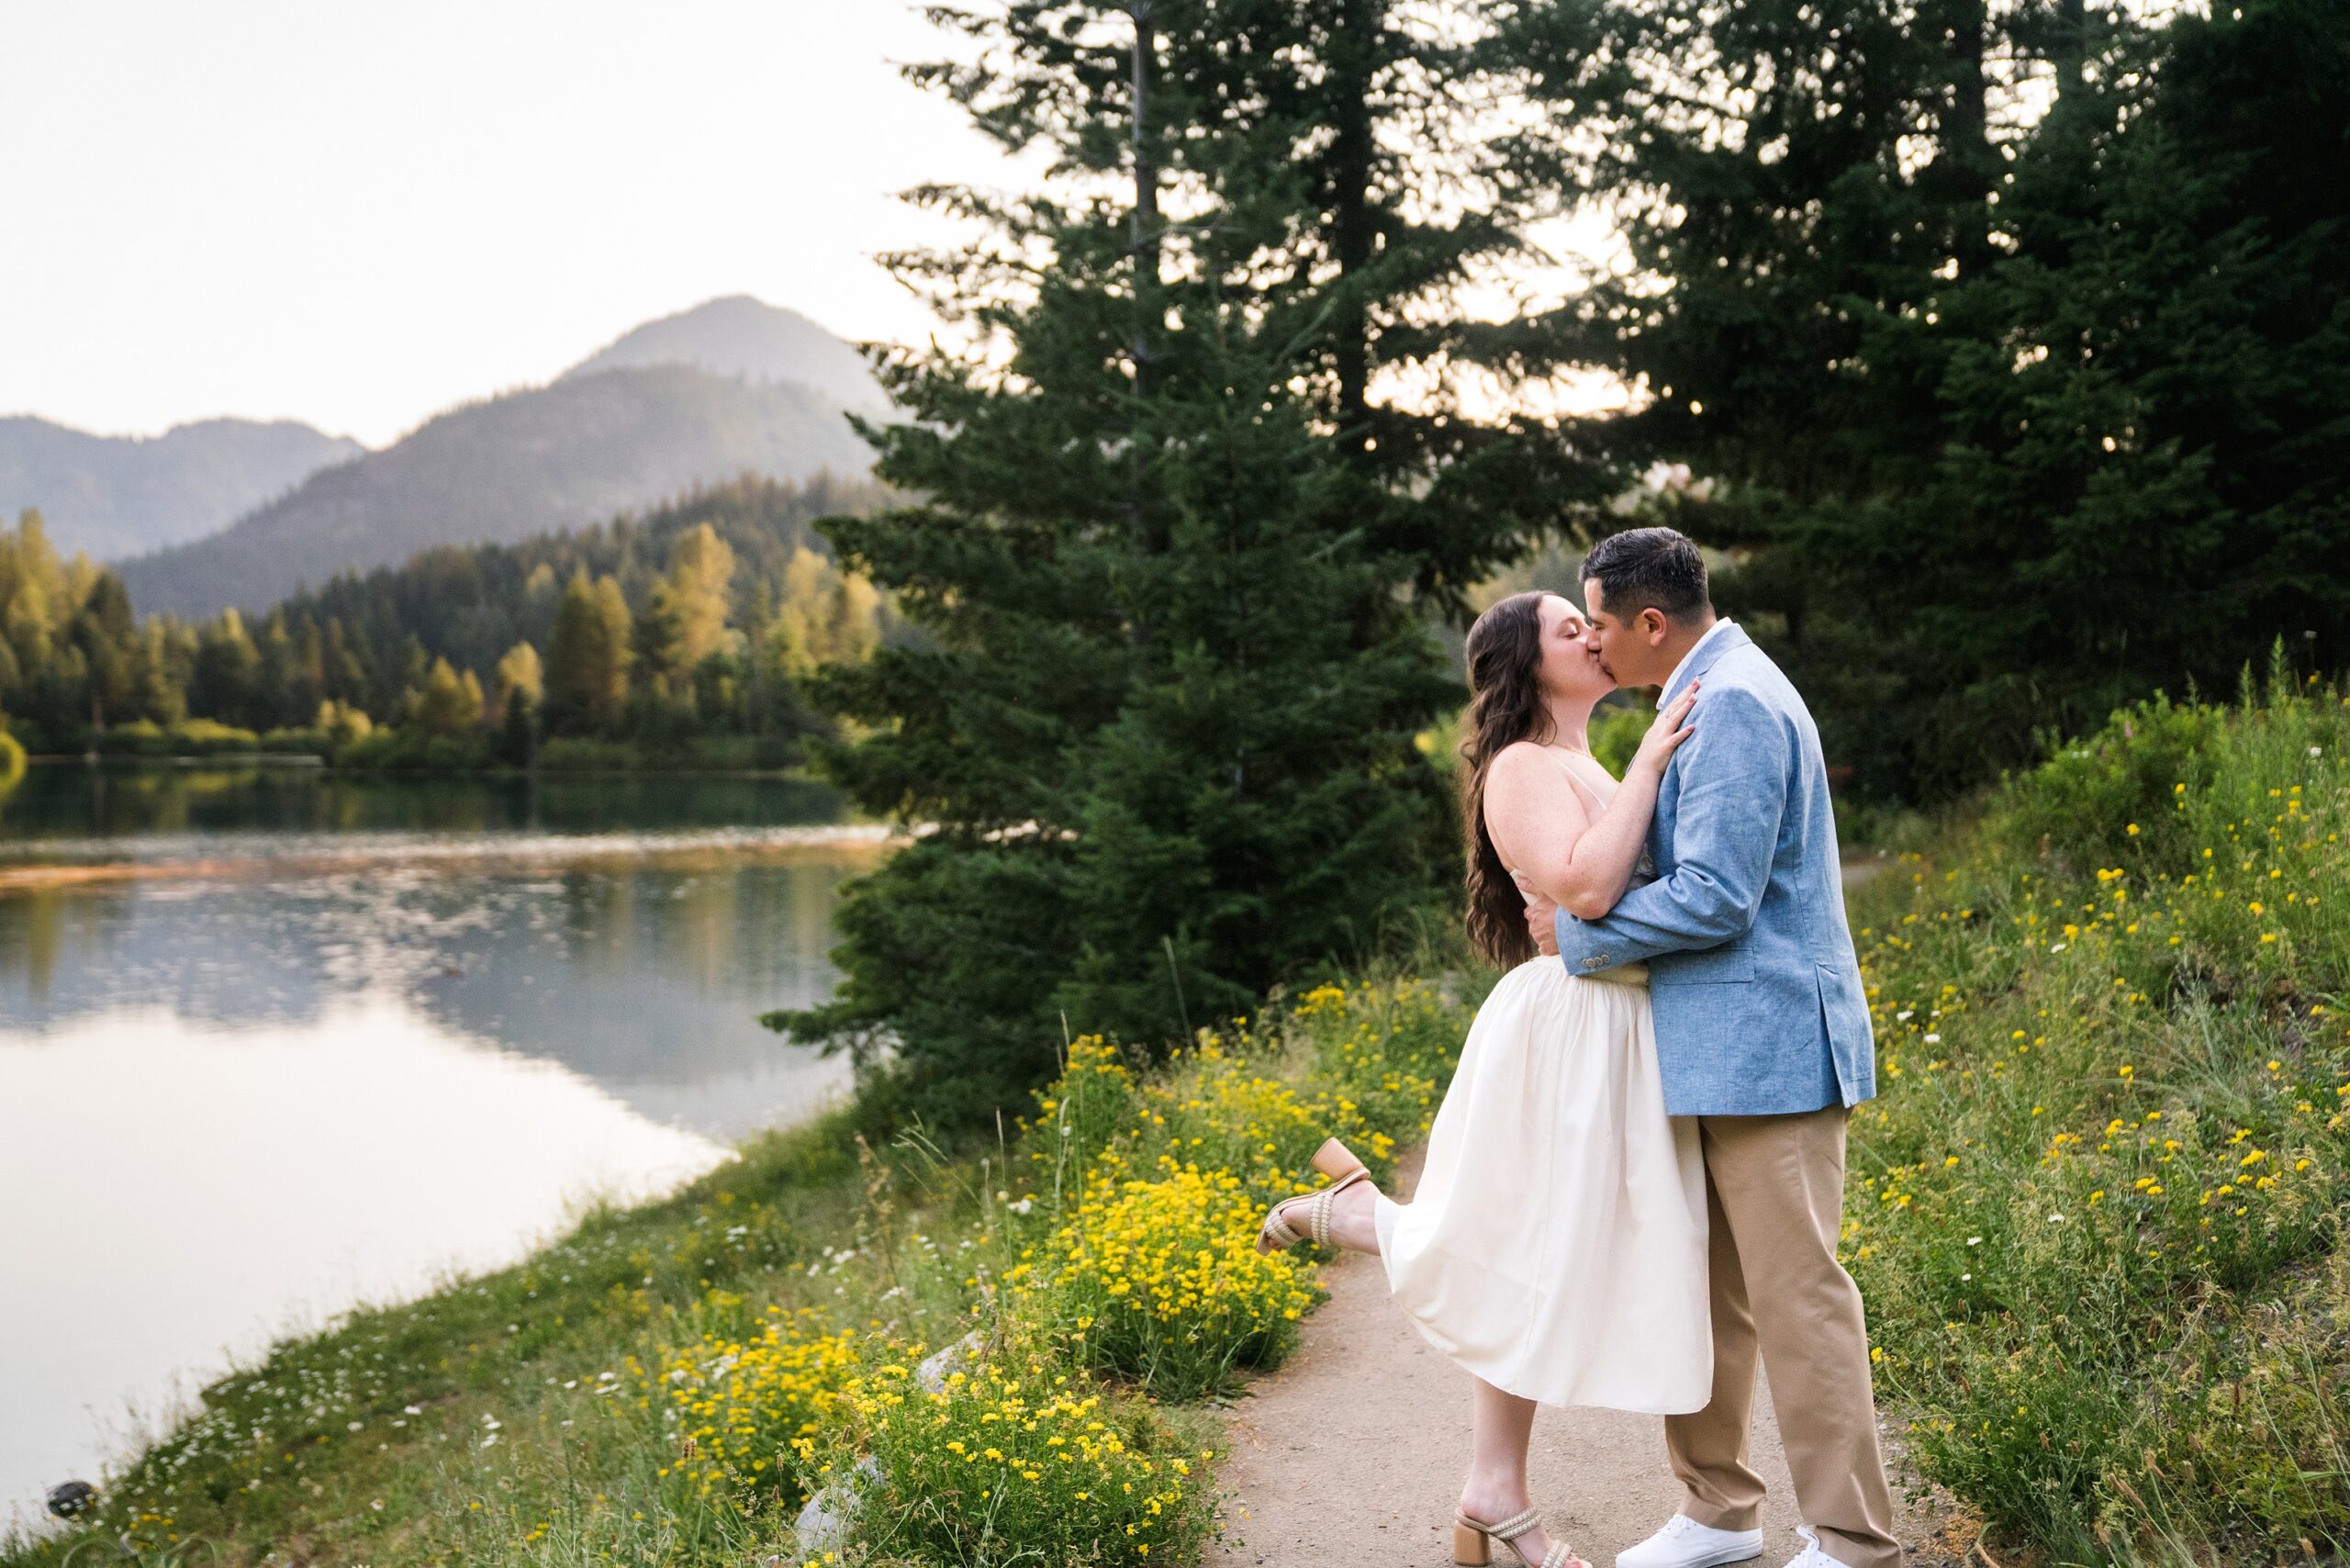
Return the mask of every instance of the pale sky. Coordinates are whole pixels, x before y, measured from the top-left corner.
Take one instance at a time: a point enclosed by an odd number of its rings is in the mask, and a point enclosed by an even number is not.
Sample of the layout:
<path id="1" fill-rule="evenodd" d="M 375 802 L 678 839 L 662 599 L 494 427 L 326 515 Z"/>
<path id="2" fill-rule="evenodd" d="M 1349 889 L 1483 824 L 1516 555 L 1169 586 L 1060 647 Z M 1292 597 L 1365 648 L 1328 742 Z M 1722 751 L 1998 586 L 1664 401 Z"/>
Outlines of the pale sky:
<path id="1" fill-rule="evenodd" d="M 204 416 L 290 417 L 380 446 L 453 402 L 546 379 L 638 323 L 729 293 L 798 308 L 846 338 L 919 338 L 928 313 L 870 260 L 876 252 L 942 239 L 944 228 L 893 197 L 925 179 L 1018 183 L 951 106 L 899 81 L 890 62 L 933 57 L 942 41 L 901 0 L 0 0 L 0 413 L 33 413 L 102 433 L 150 433 Z"/>

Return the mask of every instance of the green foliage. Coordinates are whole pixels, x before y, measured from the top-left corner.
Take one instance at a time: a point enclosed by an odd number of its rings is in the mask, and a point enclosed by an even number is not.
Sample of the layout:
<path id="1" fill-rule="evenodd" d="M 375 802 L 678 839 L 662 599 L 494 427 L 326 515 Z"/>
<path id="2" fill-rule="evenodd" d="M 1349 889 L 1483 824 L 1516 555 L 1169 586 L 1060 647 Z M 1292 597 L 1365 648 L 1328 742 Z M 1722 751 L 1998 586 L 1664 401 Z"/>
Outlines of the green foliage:
<path id="1" fill-rule="evenodd" d="M 281 727 L 263 732 L 258 738 L 258 750 L 272 756 L 313 756 L 323 761 L 331 761 L 347 740 L 326 728 L 311 725 Z"/>
<path id="2" fill-rule="evenodd" d="M 1611 703 L 1595 711 L 1587 733 L 1593 755 L 1614 777 L 1623 777 L 1654 718 L 1654 708 L 1644 703 L 1636 705 Z"/>
<path id="3" fill-rule="evenodd" d="M 606 730 L 615 722 L 627 692 L 628 619 L 616 580 L 609 577 L 592 583 L 584 566 L 576 570 L 564 592 L 553 628 L 546 678 L 549 727 L 556 734 L 593 734 Z"/>
<path id="4" fill-rule="evenodd" d="M 2350 878 L 2350 698 L 2287 678 L 2234 710 L 2146 703 L 2007 787 L 1942 868 L 1913 856 L 1865 893 L 1855 915 L 1879 1037 L 1885 1093 L 1855 1114 L 1845 1243 L 1883 1355 L 1879 1386 L 1909 1422 L 1909 1450 L 1922 1469 L 2012 1539 L 2067 1562 L 2188 1563 L 2272 1561 L 2350 1549 L 2350 1490 L 2342 1484 L 2350 1397 L 2339 1347 L 2350 1313 L 2350 911 L 2336 895 Z"/>
<path id="5" fill-rule="evenodd" d="M 404 638 L 413 635 L 426 653 L 480 674 L 487 687 L 498 662 L 520 644 L 538 650 L 552 694 L 557 624 L 568 585 L 583 572 L 593 588 L 608 577 L 617 587 L 621 614 L 615 618 L 610 600 L 599 600 L 626 646 L 631 622 L 659 580 L 670 580 L 681 549 L 692 557 L 697 585 L 714 573 L 722 549 L 728 567 L 715 587 L 702 587 L 696 597 L 699 635 L 712 636 L 712 624 L 749 631 L 773 618 L 778 599 L 786 599 L 798 553 L 823 545 L 810 525 L 820 515 L 871 510 L 881 498 L 874 487 L 816 478 L 802 487 L 749 476 L 701 489 L 641 516 L 509 544 L 428 550 L 403 566 L 344 575 L 285 604 L 290 623 L 309 620 L 330 631 L 337 625 L 362 678 L 359 696 L 372 713 L 390 714 L 408 682 L 400 674 Z M 887 622 L 883 606 L 869 607 L 877 627 Z"/>
<path id="6" fill-rule="evenodd" d="M 1414 399 L 1372 399 L 1374 379 L 1445 364 L 1524 375 L 1535 329 L 1472 326 L 1452 294 L 1477 269 L 1517 252 L 1530 193 L 1504 176 L 1506 137 L 1453 99 L 1483 68 L 1472 46 L 1414 28 L 1402 4 L 1364 5 L 1341 26 L 1311 7 L 1229 15 L 1181 9 L 1154 20 L 1141 104 L 1133 97 L 1130 7 L 1069 1 L 950 19 L 982 43 L 985 64 L 919 70 L 1007 144 L 1051 148 L 1057 178 L 1035 196 L 945 195 L 991 235 L 965 252 L 896 258 L 899 272 L 953 318 L 983 318 L 1000 342 L 901 354 L 884 372 L 909 421 L 871 431 L 882 480 L 921 504 L 822 525 L 843 558 L 891 594 L 927 639 L 819 679 L 818 701 L 864 732 L 823 764 L 865 809 L 935 824 L 935 834 L 848 894 L 837 1002 L 784 1022 L 804 1036 L 893 1045 L 896 1090 L 941 1117 L 978 1117 L 1041 1074 L 1069 1027 L 1165 1042 L 1248 1007 L 1277 979 L 1373 949 L 1382 924 L 1453 879 L 1449 795 L 1413 742 L 1460 694 L 1422 629 L 1543 529 L 1587 520 L 1608 482 L 1549 428 L 1478 426 L 1450 375 Z M 1438 174 L 1403 151 L 1435 136 L 1449 154 Z M 1050 255 L 1041 274 L 995 257 Z"/>
<path id="7" fill-rule="evenodd" d="M 461 678 L 445 658 L 435 659 L 422 689 L 410 694 L 407 720 L 428 736 L 456 738 L 470 737 L 481 725 L 485 705 L 479 680 L 469 669 Z"/>
<path id="8" fill-rule="evenodd" d="M 1578 349 L 1657 397 L 1586 433 L 1628 463 L 1684 463 L 1703 483 L 1662 498 L 1655 516 L 1742 554 L 1718 588 L 1811 697 L 1832 760 L 1852 765 L 1866 793 L 1945 798 L 2038 759 L 2042 727 L 2076 732 L 2153 689 L 2222 689 L 2281 633 L 2302 670 L 2340 665 L 2350 629 L 2350 543 L 2339 410 L 2350 401 L 2350 276 L 2338 263 L 2350 227 L 2350 180 L 2338 151 L 2350 127 L 2350 11 L 2330 0 L 2266 0 L 2213 8 L 2010 6 L 1938 0 L 1903 9 L 1852 0 L 1609 0 L 1592 6 L 1510 6 L 1500 49 L 1544 72 L 1530 90 L 1555 109 L 1544 130 L 1590 190 L 1673 194 L 1622 204 L 1633 264 L 1598 279 L 1579 316 Z"/>
<path id="9" fill-rule="evenodd" d="M 0 728 L 0 790 L 12 789 L 22 780 L 28 766 L 28 755 L 22 744 L 5 728 Z"/>
<path id="10" fill-rule="evenodd" d="M 381 727 L 336 749 L 333 759 L 337 767 L 359 770 L 422 771 L 482 769 L 491 765 L 492 755 L 487 737 L 476 732 L 463 734 L 437 734 L 420 726 Z"/>
<path id="11" fill-rule="evenodd" d="M 2161 695 L 2112 714 L 2102 730 L 2084 741 L 2053 745 L 2048 762 L 2009 784 L 1998 797 L 1992 829 L 2020 851 L 2041 853 L 2079 873 L 2119 859 L 2133 870 L 2183 875 L 2192 869 L 2193 833 L 2181 810 L 2185 790 L 2204 786 L 2219 759 L 2210 753 L 2213 742 L 2226 728 L 2227 713 L 2196 703 L 2177 704 Z M 2122 824 L 2123 843 L 2115 843 L 2116 824 Z"/>
<path id="12" fill-rule="evenodd" d="M 357 767 L 481 756 L 474 732 L 493 728 L 500 760 L 529 767 L 542 722 L 562 734 L 610 738 L 648 764 L 727 736 L 726 756 L 797 759 L 800 737 L 823 727 L 797 693 L 813 657 L 864 657 L 881 639 L 890 616 L 877 593 L 811 548 L 809 520 L 821 510 L 868 506 L 878 491 L 819 479 L 803 487 L 748 477 L 692 494 L 645 517 L 512 545 L 430 551 L 404 566 L 346 576 L 274 609 L 254 627 L 234 610 L 197 627 L 162 617 L 138 623 L 120 581 L 83 559 L 59 560 L 35 511 L 0 533 L 0 695 L 36 749 L 172 756 L 163 735 L 190 718 L 284 735 L 285 749 L 339 754 Z M 375 719 L 419 725 L 453 745 L 360 741 Z M 626 707 L 632 644 L 649 649 L 641 683 L 659 700 L 633 712 Z M 788 660 L 770 650 L 775 633 L 785 627 L 812 629 Z M 556 588 L 560 567 L 587 586 L 585 607 Z M 506 695 L 524 689 L 531 711 L 510 722 Z M 497 683 L 495 703 L 484 694 L 484 671 Z"/>
<path id="13" fill-rule="evenodd" d="M 122 723 L 93 738 L 93 745 L 101 755 L 146 757 L 204 756 L 242 754 L 274 748 L 263 745 L 263 737 L 252 730 L 223 724 L 208 719 L 191 719 L 165 727 L 143 719 Z"/>

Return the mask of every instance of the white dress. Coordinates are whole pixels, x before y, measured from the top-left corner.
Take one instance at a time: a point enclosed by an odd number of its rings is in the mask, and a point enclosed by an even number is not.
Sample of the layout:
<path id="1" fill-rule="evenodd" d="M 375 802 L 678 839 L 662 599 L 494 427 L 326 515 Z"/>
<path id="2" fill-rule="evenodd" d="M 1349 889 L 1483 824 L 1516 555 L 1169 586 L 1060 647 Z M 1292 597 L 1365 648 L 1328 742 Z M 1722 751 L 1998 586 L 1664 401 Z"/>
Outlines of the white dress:
<path id="1" fill-rule="evenodd" d="M 1651 1414 L 1690 1413 L 1707 1404 L 1712 1378 L 1705 1178 L 1695 1122 L 1665 1115 L 1644 967 L 1575 975 L 1556 957 L 1538 956 L 1505 975 L 1478 1012 L 1430 1132 L 1423 1173 L 1408 1205 L 1377 1195 L 1374 1222 L 1392 1294 L 1427 1340 L 1472 1374 L 1503 1390 L 1545 1405 L 1603 1406 Z M 1586 797 L 1599 792 L 1568 768 Z"/>

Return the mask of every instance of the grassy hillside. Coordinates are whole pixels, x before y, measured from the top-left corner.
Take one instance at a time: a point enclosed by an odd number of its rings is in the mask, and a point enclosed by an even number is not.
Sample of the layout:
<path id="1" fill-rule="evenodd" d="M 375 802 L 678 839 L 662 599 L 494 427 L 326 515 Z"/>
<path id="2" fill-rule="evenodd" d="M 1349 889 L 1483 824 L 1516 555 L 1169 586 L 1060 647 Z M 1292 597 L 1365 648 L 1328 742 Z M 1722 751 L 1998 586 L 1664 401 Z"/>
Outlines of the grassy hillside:
<path id="1" fill-rule="evenodd" d="M 673 1202 L 597 1217 L 521 1266 L 292 1344 L 207 1391 L 203 1411 L 108 1484 L 101 1516 L 61 1538 L 0 1542 L 0 1568 L 58 1564 L 122 1536 L 144 1561 L 737 1564 L 770 1554 L 803 1562 L 789 1525 L 810 1491 L 862 1473 L 864 1534 L 845 1562 L 1192 1562 L 1208 1534 L 1217 1420 L 1203 1398 L 1281 1360 L 1318 1294 L 1309 1258 L 1249 1250 L 1254 1217 L 1332 1131 L 1386 1169 L 1428 1125 L 1483 980 L 1466 975 L 1450 992 L 1417 980 L 1316 988 L 1146 1074 L 1101 1040 L 1076 1041 L 1064 1076 L 996 1144 L 947 1153 L 912 1128 L 874 1148 L 847 1117 L 764 1139 Z M 2148 703 L 2002 791 L 1942 848 L 1867 890 L 1855 920 L 1880 1037 L 1883 1092 L 1853 1123 L 1844 1252 L 1868 1295 L 1881 1403 L 1919 1468 L 1987 1527 L 1986 1548 L 2002 1563 L 2230 1564 L 2306 1560 L 2350 1550 L 2350 1033 L 2346 1025 L 2350 697 L 2283 684 L 2236 709 Z"/>
<path id="2" fill-rule="evenodd" d="M 1146 1076 L 1098 1038 L 1076 1041 L 1066 1073 L 1005 1141 L 949 1155 L 912 1128 L 876 1149 L 844 1118 L 762 1139 L 676 1199 L 632 1213 L 599 1215 L 524 1264 L 295 1342 L 205 1390 L 202 1410 L 106 1485 L 101 1512 L 61 1536 L 0 1540 L 0 1565 L 62 1564 L 123 1541 L 143 1561 L 737 1564 L 794 1551 L 793 1521 L 809 1491 L 877 1453 L 887 1478 L 866 1491 L 863 1557 L 890 1563 L 1192 1562 L 1209 1531 L 1218 1423 L 1199 1401 L 1284 1356 L 1318 1293 L 1310 1260 L 1252 1251 L 1254 1214 L 1295 1182 L 1322 1137 L 1337 1131 L 1385 1173 L 1395 1149 L 1423 1132 L 1459 1042 L 1458 1012 L 1427 985 L 1321 989 Z M 916 1373 L 928 1355 L 967 1345 L 934 1382 Z"/>
<path id="3" fill-rule="evenodd" d="M 1863 895 L 1855 914 L 1877 1023 L 1884 1093 L 1853 1124 L 1846 1250 L 1868 1299 L 1884 1400 L 1907 1421 L 1919 1464 L 1988 1521 L 1996 1538 L 2065 1562 L 2236 1563 L 2350 1550 L 2350 1253 L 2343 1244 L 2350 1185 L 2350 704 L 2337 689 L 2284 682 L 2235 710 L 2150 702 L 2000 793 L 1978 825 Z"/>
<path id="4" fill-rule="evenodd" d="M 139 610 L 201 619 L 231 606 L 251 612 L 347 570 L 394 565 L 434 545 L 517 542 L 657 503 L 699 482 L 719 482 L 746 472 L 790 480 L 866 471 L 871 454 L 832 399 L 797 384 L 752 382 L 683 364 L 610 369 L 467 405 L 438 416 L 386 449 L 336 465 L 211 538 L 120 563 L 120 577 Z"/>

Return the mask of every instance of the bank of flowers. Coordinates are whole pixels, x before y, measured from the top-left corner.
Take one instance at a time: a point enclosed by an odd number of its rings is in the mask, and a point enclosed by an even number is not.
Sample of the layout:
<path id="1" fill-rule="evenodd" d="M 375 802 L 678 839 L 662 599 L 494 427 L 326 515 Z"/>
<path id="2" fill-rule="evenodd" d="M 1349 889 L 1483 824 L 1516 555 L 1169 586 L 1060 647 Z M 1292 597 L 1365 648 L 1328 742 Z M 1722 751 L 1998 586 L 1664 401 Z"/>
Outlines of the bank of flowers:
<path id="1" fill-rule="evenodd" d="M 2350 1549 L 2350 1051 L 2349 710 L 2339 691 L 2287 678 L 2235 708 L 2153 702 L 2126 712 L 1998 797 L 1954 857 L 1909 860 L 1864 901 L 1856 922 L 1880 1046 L 1882 1095 L 1853 1124 L 1845 1250 L 1869 1302 L 1881 1394 L 1903 1417 L 1918 1464 L 1989 1521 L 1996 1537 L 2069 1562 L 2224 1563 L 2294 1560 Z"/>
<path id="2" fill-rule="evenodd" d="M 1341 1136 L 1385 1179 L 1439 1103 L 1477 994 L 1410 979 L 1317 987 L 1210 1030 L 1159 1066 L 1090 1037 L 996 1148 L 949 1158 L 912 1129 L 876 1150 L 844 1118 L 764 1137 L 673 1200 L 597 1215 L 520 1265 L 289 1341 L 211 1387 L 173 1431 L 117 1471 L 74 1529 L 0 1540 L 0 1568 L 56 1568 L 122 1548 L 156 1561 L 581 1564 L 1192 1562 L 1210 1538 L 1220 1427 L 1209 1398 L 1281 1360 L 1319 1294 L 1311 1248 L 1258 1258 L 1249 1238 L 1266 1204 L 1320 1183 L 1307 1161 L 1325 1136 Z M 1881 1401 L 1919 1469 L 1986 1524 L 1997 1561 L 2166 1565 L 2312 1561 L 2350 1548 L 2350 706 L 2331 688 L 2278 684 L 2237 707 L 2153 703 L 2132 711 L 1991 800 L 1980 821 L 1867 890 L 1854 918 L 1880 1043 L 1880 1094 L 1852 1124 L 1843 1253 L 1867 1293 Z M 854 1519 L 852 1533 L 807 1551 L 793 1526 L 811 1499 Z"/>
<path id="3" fill-rule="evenodd" d="M 812 1495 L 850 1522 L 835 1553 L 872 1561 L 1180 1562 L 1194 1561 L 1213 1528 L 1213 1422 L 1196 1406 L 1285 1357 L 1321 1292 L 1310 1248 L 1260 1256 L 1253 1247 L 1257 1220 L 1272 1200 L 1321 1184 L 1307 1162 L 1325 1137 L 1341 1136 L 1383 1176 L 1399 1147 L 1424 1134 L 1462 1035 L 1460 1002 L 1422 980 L 1320 986 L 1250 1022 L 1206 1031 L 1166 1063 L 1146 1070 L 1108 1040 L 1083 1036 L 973 1193 L 970 1227 L 949 1248 L 927 1232 L 868 1238 L 866 1276 L 893 1279 L 882 1298 L 935 1305 L 938 1331 L 916 1337 L 897 1319 L 843 1328 L 818 1308 L 753 1310 L 742 1296 L 718 1290 L 677 1323 L 699 1330 L 628 1365 L 651 1439 L 667 1454 L 655 1477 L 672 1511 L 727 1514 L 771 1540 Z"/>

